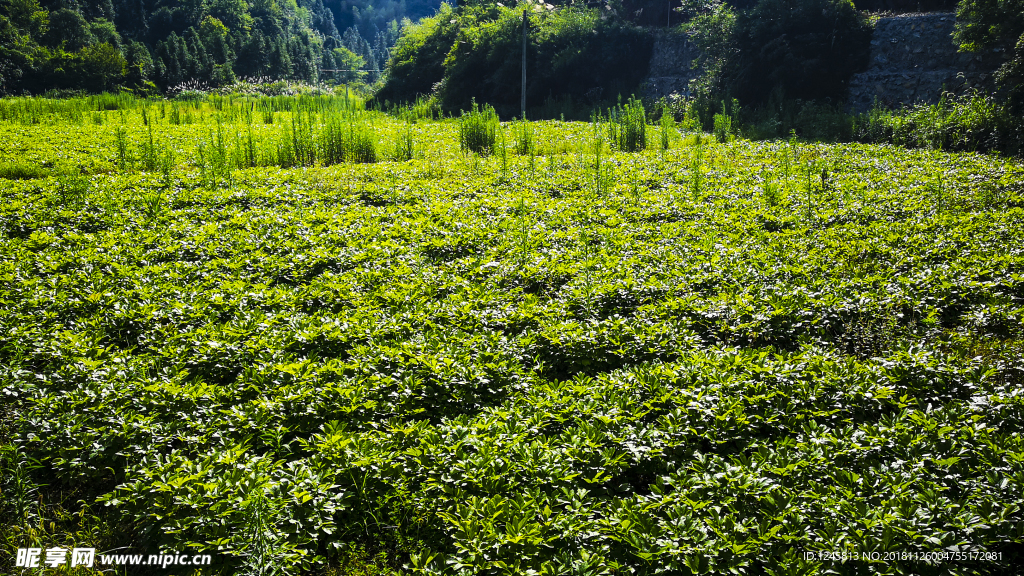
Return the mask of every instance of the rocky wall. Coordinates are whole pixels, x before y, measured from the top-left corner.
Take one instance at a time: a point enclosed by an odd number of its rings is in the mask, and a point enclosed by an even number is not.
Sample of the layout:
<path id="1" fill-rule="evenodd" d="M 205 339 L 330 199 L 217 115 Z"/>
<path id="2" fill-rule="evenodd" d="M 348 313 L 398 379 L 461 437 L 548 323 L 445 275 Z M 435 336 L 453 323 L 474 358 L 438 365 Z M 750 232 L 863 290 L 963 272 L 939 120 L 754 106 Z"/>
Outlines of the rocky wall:
<path id="1" fill-rule="evenodd" d="M 958 52 L 952 37 L 955 21 L 954 13 L 930 13 L 926 14 L 908 14 L 878 19 L 872 38 L 868 70 L 851 77 L 847 107 L 854 112 L 868 111 L 876 100 L 885 107 L 897 107 L 921 102 L 936 103 L 944 91 L 960 94 L 973 89 L 988 91 L 993 89 L 992 74 L 1002 61 L 998 51 L 981 54 Z"/>
<path id="2" fill-rule="evenodd" d="M 641 92 L 645 99 L 655 100 L 674 94 L 689 96 L 689 82 L 698 76 L 699 72 L 693 65 L 700 52 L 688 40 L 685 34 L 664 29 L 652 31 L 654 40 L 648 75 L 641 86 Z"/>
<path id="3" fill-rule="evenodd" d="M 869 111 L 876 100 L 886 107 L 896 107 L 921 102 L 934 103 L 939 100 L 944 90 L 959 94 L 974 89 L 989 92 L 994 89 L 992 74 L 1002 62 L 1002 54 L 998 52 L 974 53 L 959 53 L 952 37 L 956 15 L 948 12 L 906 14 L 878 19 L 872 36 L 868 69 L 851 77 L 847 109 L 853 112 Z M 652 30 L 654 41 L 649 71 L 641 89 L 643 97 L 654 100 L 674 93 L 683 96 L 689 96 L 689 82 L 700 74 L 693 64 L 700 53 L 687 39 L 685 34 L 664 29 Z"/>

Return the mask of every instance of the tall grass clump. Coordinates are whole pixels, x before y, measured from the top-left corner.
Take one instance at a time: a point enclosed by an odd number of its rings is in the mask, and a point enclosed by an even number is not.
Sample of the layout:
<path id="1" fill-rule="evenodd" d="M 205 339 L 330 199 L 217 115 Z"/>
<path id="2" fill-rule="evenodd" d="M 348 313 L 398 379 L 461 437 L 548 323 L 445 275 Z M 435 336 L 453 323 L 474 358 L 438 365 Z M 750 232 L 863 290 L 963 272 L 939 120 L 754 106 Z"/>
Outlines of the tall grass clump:
<path id="1" fill-rule="evenodd" d="M 155 143 L 152 124 L 149 120 L 146 110 L 143 108 L 143 114 L 144 122 L 147 127 L 148 139 L 142 143 L 139 156 L 144 170 L 152 172 L 157 170 L 159 166 L 159 155 L 157 147 Z"/>
<path id="2" fill-rule="evenodd" d="M 508 181 L 508 149 L 506 137 L 507 130 L 499 124 L 498 128 L 500 139 L 500 143 L 498 149 L 502 164 L 502 181 Z"/>
<path id="3" fill-rule="evenodd" d="M 726 106 L 723 100 L 722 107 L 722 113 L 714 115 L 713 133 L 716 139 L 720 143 L 727 143 L 729 140 L 733 131 L 733 117 L 727 113 Z"/>
<path id="4" fill-rule="evenodd" d="M 257 166 L 259 162 L 259 147 L 255 138 L 251 121 L 246 126 L 246 131 L 242 145 L 243 147 L 240 154 L 241 160 L 241 166 L 247 167 L 251 168 Z"/>
<path id="5" fill-rule="evenodd" d="M 591 143 L 594 155 L 594 174 L 595 192 L 598 196 L 602 195 L 604 188 L 604 180 L 602 172 L 602 154 L 605 142 L 603 126 L 604 119 L 599 111 L 592 114 L 591 119 L 591 123 L 593 134 Z"/>
<path id="6" fill-rule="evenodd" d="M 814 175 L 818 173 L 819 166 L 817 160 L 811 159 L 805 163 L 804 168 L 806 199 L 806 216 L 809 222 L 815 218 L 814 202 Z M 821 181 L 825 181 L 824 171 Z"/>
<path id="7" fill-rule="evenodd" d="M 610 115 L 608 127 L 612 142 L 617 149 L 623 152 L 638 152 L 646 149 L 646 115 L 644 107 L 641 101 L 631 97 L 624 106 L 620 105 L 610 111 Z"/>
<path id="8" fill-rule="evenodd" d="M 265 164 L 270 165 L 275 165 L 285 168 L 290 168 L 298 165 L 294 151 L 292 133 L 289 125 L 280 125 L 277 136 L 273 147 L 269 148 L 266 155 Z"/>
<path id="9" fill-rule="evenodd" d="M 773 174 L 763 170 L 762 173 L 762 194 L 766 208 L 773 208 L 777 206 L 781 198 L 781 192 L 780 187 Z"/>
<path id="10" fill-rule="evenodd" d="M 660 148 L 663 160 L 665 152 L 670 148 L 670 138 L 671 132 L 675 127 L 674 119 L 670 111 L 666 105 L 662 110 L 659 123 L 660 125 Z"/>
<path id="11" fill-rule="evenodd" d="M 346 128 L 343 119 L 338 115 L 332 115 L 325 120 L 320 136 L 320 147 L 319 154 L 321 163 L 325 166 L 339 164 L 345 161 L 346 157 Z"/>
<path id="12" fill-rule="evenodd" d="M 413 112 L 410 111 L 402 115 L 403 123 L 401 128 L 394 135 L 394 141 L 393 156 L 394 160 L 402 162 L 412 160 L 414 156 L 413 120 L 415 117 Z"/>
<path id="13" fill-rule="evenodd" d="M 419 96 L 411 106 L 409 111 L 415 119 L 421 119 L 432 120 L 436 118 L 440 119 L 443 113 L 436 98 L 426 98 Z"/>
<path id="14" fill-rule="evenodd" d="M 462 112 L 459 125 L 460 146 L 462 150 L 486 156 L 494 151 L 496 142 L 499 120 L 495 109 L 486 103 L 481 110 L 474 99 L 470 112 Z"/>
<path id="15" fill-rule="evenodd" d="M 291 125 L 291 131 L 293 158 L 292 166 L 312 166 L 316 160 L 316 154 L 313 137 L 312 122 L 312 118 L 310 114 L 303 114 L 301 110 L 296 110 L 292 112 Z"/>
<path id="16" fill-rule="evenodd" d="M 3 491 L 4 512 L 9 515 L 7 519 L 12 526 L 17 526 L 23 532 L 29 532 L 29 525 L 38 518 L 40 499 L 38 494 L 40 486 L 32 480 L 32 471 L 42 467 L 39 462 L 31 459 L 16 447 L 4 446 L 0 453 L 0 487 Z"/>
<path id="17" fill-rule="evenodd" d="M 43 167 L 23 160 L 19 160 L 11 162 L 0 162 L 0 179 L 17 180 L 22 180 L 43 178 L 49 175 L 49 171 Z"/>
<path id="18" fill-rule="evenodd" d="M 369 124 L 362 122 L 351 122 L 349 126 L 348 149 L 346 160 L 355 163 L 375 163 L 378 159 L 376 140 L 374 132 L 372 128 Z"/>
<path id="19" fill-rule="evenodd" d="M 330 114 L 326 119 L 320 134 L 319 159 L 322 165 L 332 165 L 344 162 L 357 163 L 377 163 L 378 157 L 376 138 L 371 126 L 349 113 L 341 114 Z M 411 159 L 411 141 L 408 148 Z"/>
<path id="20" fill-rule="evenodd" d="M 533 128 L 530 122 L 524 119 L 516 123 L 515 128 L 516 137 L 515 150 L 516 154 L 523 156 L 532 155 L 535 150 Z"/>
<path id="21" fill-rule="evenodd" d="M 213 188 L 222 184 L 231 185 L 232 157 L 224 133 L 222 124 L 218 122 L 216 132 L 211 132 L 209 136 L 209 143 L 200 141 L 197 148 L 197 156 L 200 173 L 200 179 L 203 185 L 209 188 Z"/>
<path id="22" fill-rule="evenodd" d="M 115 141 L 118 169 L 123 172 L 128 170 L 131 166 L 132 160 L 131 154 L 128 143 L 127 132 L 123 125 L 115 127 Z"/>

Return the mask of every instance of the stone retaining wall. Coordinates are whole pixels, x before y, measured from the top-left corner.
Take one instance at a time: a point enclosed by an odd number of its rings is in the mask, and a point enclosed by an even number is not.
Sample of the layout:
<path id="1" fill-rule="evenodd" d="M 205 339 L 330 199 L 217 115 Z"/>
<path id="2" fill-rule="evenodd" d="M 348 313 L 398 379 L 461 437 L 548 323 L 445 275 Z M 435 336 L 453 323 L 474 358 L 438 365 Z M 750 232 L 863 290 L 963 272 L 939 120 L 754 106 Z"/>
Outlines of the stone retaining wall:
<path id="1" fill-rule="evenodd" d="M 648 75 L 641 86 L 641 92 L 645 99 L 656 100 L 674 93 L 683 96 L 689 96 L 689 82 L 700 74 L 693 65 L 700 52 L 688 40 L 685 34 L 662 29 L 653 30 L 654 40 Z"/>
<path id="2" fill-rule="evenodd" d="M 848 105 L 852 112 L 869 111 L 876 99 L 883 105 L 890 108 L 922 102 L 937 103 L 944 90 L 959 94 L 974 88 L 984 91 L 993 90 L 992 74 L 1001 62 L 1001 54 L 989 52 L 984 54 L 959 53 L 952 37 L 955 21 L 954 13 L 931 13 L 927 14 L 909 14 L 879 19 L 872 36 L 869 66 L 867 70 L 852 77 L 850 83 Z"/>
<path id="3" fill-rule="evenodd" d="M 1002 55 L 996 51 L 982 54 L 959 53 L 952 39 L 955 17 L 954 13 L 926 13 L 922 14 L 906 14 L 878 19 L 872 38 L 868 70 L 851 77 L 847 108 L 852 112 L 868 111 L 877 99 L 883 106 L 894 107 L 922 102 L 936 103 L 944 90 L 959 94 L 972 89 L 993 91 L 992 73 L 1002 63 Z M 689 82 L 700 73 L 692 66 L 699 52 L 682 33 L 661 29 L 652 31 L 654 42 L 649 72 L 640 90 L 645 98 L 655 99 L 672 94 L 689 96 Z"/>

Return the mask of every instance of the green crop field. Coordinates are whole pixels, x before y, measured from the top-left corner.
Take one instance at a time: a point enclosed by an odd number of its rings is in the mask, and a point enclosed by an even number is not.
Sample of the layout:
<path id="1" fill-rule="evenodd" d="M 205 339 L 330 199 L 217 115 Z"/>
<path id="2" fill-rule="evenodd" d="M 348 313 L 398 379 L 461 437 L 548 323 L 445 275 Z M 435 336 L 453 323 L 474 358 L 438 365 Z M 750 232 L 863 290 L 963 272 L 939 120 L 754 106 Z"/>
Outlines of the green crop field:
<path id="1" fill-rule="evenodd" d="M 346 98 L 310 97 L 152 102 L 98 97 L 63 101 L 0 100 L 0 438 L 3 456 L 0 572 L 16 574 L 15 548 L 71 546 L 213 553 L 220 564 L 201 573 L 250 574 L 1020 574 L 1024 551 L 1024 163 L 995 156 L 789 140 L 753 142 L 634 122 L 636 108 L 598 122 L 500 123 L 484 110 L 460 120 L 368 111 Z M 68 566 L 24 573 L 99 574 Z M 192 574 L 181 567 L 140 571 L 147 574 Z"/>

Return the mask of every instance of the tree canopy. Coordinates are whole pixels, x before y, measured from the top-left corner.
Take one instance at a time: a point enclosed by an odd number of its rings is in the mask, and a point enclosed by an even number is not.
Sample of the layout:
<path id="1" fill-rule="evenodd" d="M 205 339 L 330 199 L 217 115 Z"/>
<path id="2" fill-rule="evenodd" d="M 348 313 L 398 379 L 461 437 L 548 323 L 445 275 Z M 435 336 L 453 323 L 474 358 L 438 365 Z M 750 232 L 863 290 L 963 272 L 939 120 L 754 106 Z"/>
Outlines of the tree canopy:
<path id="1" fill-rule="evenodd" d="M 405 1 L 384 3 L 397 9 L 376 11 L 390 19 L 347 19 L 340 33 L 333 10 L 322 0 L 0 0 L 0 94 L 37 93 L 52 89 L 93 90 L 121 87 L 145 91 L 166 90 L 184 84 L 214 87 L 245 77 L 311 81 L 323 80 L 350 81 L 366 74 L 325 73 L 321 70 L 344 70 L 354 66 L 376 69 L 384 65 L 407 12 Z M 415 10 L 427 12 L 426 4 L 440 0 L 421 0 Z M 361 6 L 364 14 L 372 11 L 371 6 Z"/>
<path id="2" fill-rule="evenodd" d="M 957 23 L 954 35 L 962 50 L 972 52 L 986 50 L 995 50 L 1003 53 L 1007 57 L 995 76 L 997 83 L 1007 94 L 1012 105 L 1019 110 L 1024 111 L 1024 0 L 961 0 L 957 9 Z"/>

